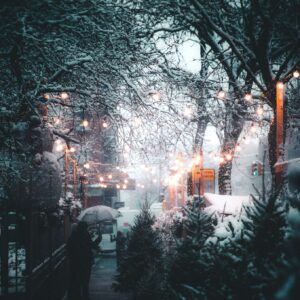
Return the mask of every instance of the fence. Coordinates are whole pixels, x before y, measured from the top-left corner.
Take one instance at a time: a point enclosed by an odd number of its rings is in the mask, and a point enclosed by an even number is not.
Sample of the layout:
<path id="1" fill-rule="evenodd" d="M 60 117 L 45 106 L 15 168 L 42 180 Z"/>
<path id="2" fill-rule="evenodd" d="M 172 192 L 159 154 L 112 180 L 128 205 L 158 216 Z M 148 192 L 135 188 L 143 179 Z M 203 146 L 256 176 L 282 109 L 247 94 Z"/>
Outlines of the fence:
<path id="1" fill-rule="evenodd" d="M 30 209 L 26 211 L 14 211 L 1 207 L 0 214 L 0 223 L 1 227 L 0 236 L 0 246 L 1 250 L 0 255 L 1 268 L 0 279 L 0 299 L 6 300 L 16 299 L 33 300 L 37 299 L 54 300 L 61 299 L 65 289 L 67 286 L 65 246 L 65 240 L 67 236 L 69 224 L 68 217 L 59 217 L 53 212 Z"/>

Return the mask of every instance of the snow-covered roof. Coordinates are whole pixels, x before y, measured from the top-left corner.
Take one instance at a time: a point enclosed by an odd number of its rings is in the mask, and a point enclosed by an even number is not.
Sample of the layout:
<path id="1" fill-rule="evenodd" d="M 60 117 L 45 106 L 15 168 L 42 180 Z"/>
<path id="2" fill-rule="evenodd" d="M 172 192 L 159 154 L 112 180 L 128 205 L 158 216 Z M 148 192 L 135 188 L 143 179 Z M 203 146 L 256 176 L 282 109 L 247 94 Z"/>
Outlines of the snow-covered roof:
<path id="1" fill-rule="evenodd" d="M 243 205 L 245 205 L 249 203 L 251 199 L 250 196 L 238 196 L 224 195 L 220 195 L 209 193 L 205 193 L 204 196 L 205 202 L 207 207 L 207 211 L 211 212 L 215 211 L 221 213 L 230 214 L 234 215 L 239 214 L 241 210 Z"/>

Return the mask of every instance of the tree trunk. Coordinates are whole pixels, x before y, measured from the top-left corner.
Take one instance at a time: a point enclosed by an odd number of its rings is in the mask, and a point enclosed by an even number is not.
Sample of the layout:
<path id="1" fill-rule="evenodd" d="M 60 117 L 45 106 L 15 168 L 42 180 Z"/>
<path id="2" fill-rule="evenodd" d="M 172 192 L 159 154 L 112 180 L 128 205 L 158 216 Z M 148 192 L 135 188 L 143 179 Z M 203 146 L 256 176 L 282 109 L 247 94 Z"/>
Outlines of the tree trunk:
<path id="1" fill-rule="evenodd" d="M 232 193 L 231 177 L 232 165 L 232 160 L 228 161 L 227 161 L 219 166 L 218 176 L 219 180 L 218 182 L 219 190 L 219 194 L 224 195 L 231 195 Z"/>
<path id="2" fill-rule="evenodd" d="M 194 153 L 200 153 L 201 149 L 202 150 L 204 138 L 205 133 L 208 123 L 208 122 L 207 118 L 203 118 L 199 117 L 197 123 L 197 130 L 195 135 L 194 148 Z"/>
<path id="3" fill-rule="evenodd" d="M 236 116 L 231 116 L 229 119 L 230 124 L 226 124 L 224 135 L 224 141 L 221 147 L 221 153 L 219 154 L 223 155 L 230 154 L 232 159 L 226 159 L 226 155 L 225 157 L 225 161 L 219 165 L 218 180 L 219 194 L 224 195 L 231 195 L 232 193 L 231 177 L 232 173 L 232 161 L 237 143 L 239 137 L 243 129 L 244 123 L 243 116 L 240 117 Z"/>

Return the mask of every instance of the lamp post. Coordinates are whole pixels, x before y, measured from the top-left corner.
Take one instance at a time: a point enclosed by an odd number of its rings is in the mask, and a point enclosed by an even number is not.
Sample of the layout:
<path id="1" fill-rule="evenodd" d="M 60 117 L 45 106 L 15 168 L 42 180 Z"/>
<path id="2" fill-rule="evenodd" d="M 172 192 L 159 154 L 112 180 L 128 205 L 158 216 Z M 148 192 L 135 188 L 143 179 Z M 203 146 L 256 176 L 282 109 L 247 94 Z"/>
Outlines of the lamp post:
<path id="1" fill-rule="evenodd" d="M 284 150 L 284 96 L 285 86 L 282 82 L 278 82 L 276 85 L 276 160 L 279 161 L 283 160 Z M 276 185 L 281 185 L 282 181 L 283 165 L 278 165 L 276 166 L 275 167 L 275 179 Z"/>

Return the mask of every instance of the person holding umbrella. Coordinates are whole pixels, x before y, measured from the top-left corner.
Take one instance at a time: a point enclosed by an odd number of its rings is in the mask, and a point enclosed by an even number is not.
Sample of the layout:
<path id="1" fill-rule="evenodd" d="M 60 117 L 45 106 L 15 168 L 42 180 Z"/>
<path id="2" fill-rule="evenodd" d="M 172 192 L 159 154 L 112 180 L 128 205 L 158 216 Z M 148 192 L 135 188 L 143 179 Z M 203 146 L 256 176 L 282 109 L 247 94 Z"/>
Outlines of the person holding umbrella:
<path id="1" fill-rule="evenodd" d="M 70 268 L 70 283 L 69 290 L 68 294 L 69 300 L 89 300 L 89 292 L 88 287 L 90 279 L 91 272 L 91 268 L 93 263 L 93 249 L 98 249 L 98 245 L 100 241 L 100 236 L 93 242 L 88 231 L 88 224 L 84 221 L 80 221 L 77 227 L 73 230 L 71 235 L 68 240 L 67 245 L 67 252 L 69 260 Z"/>

